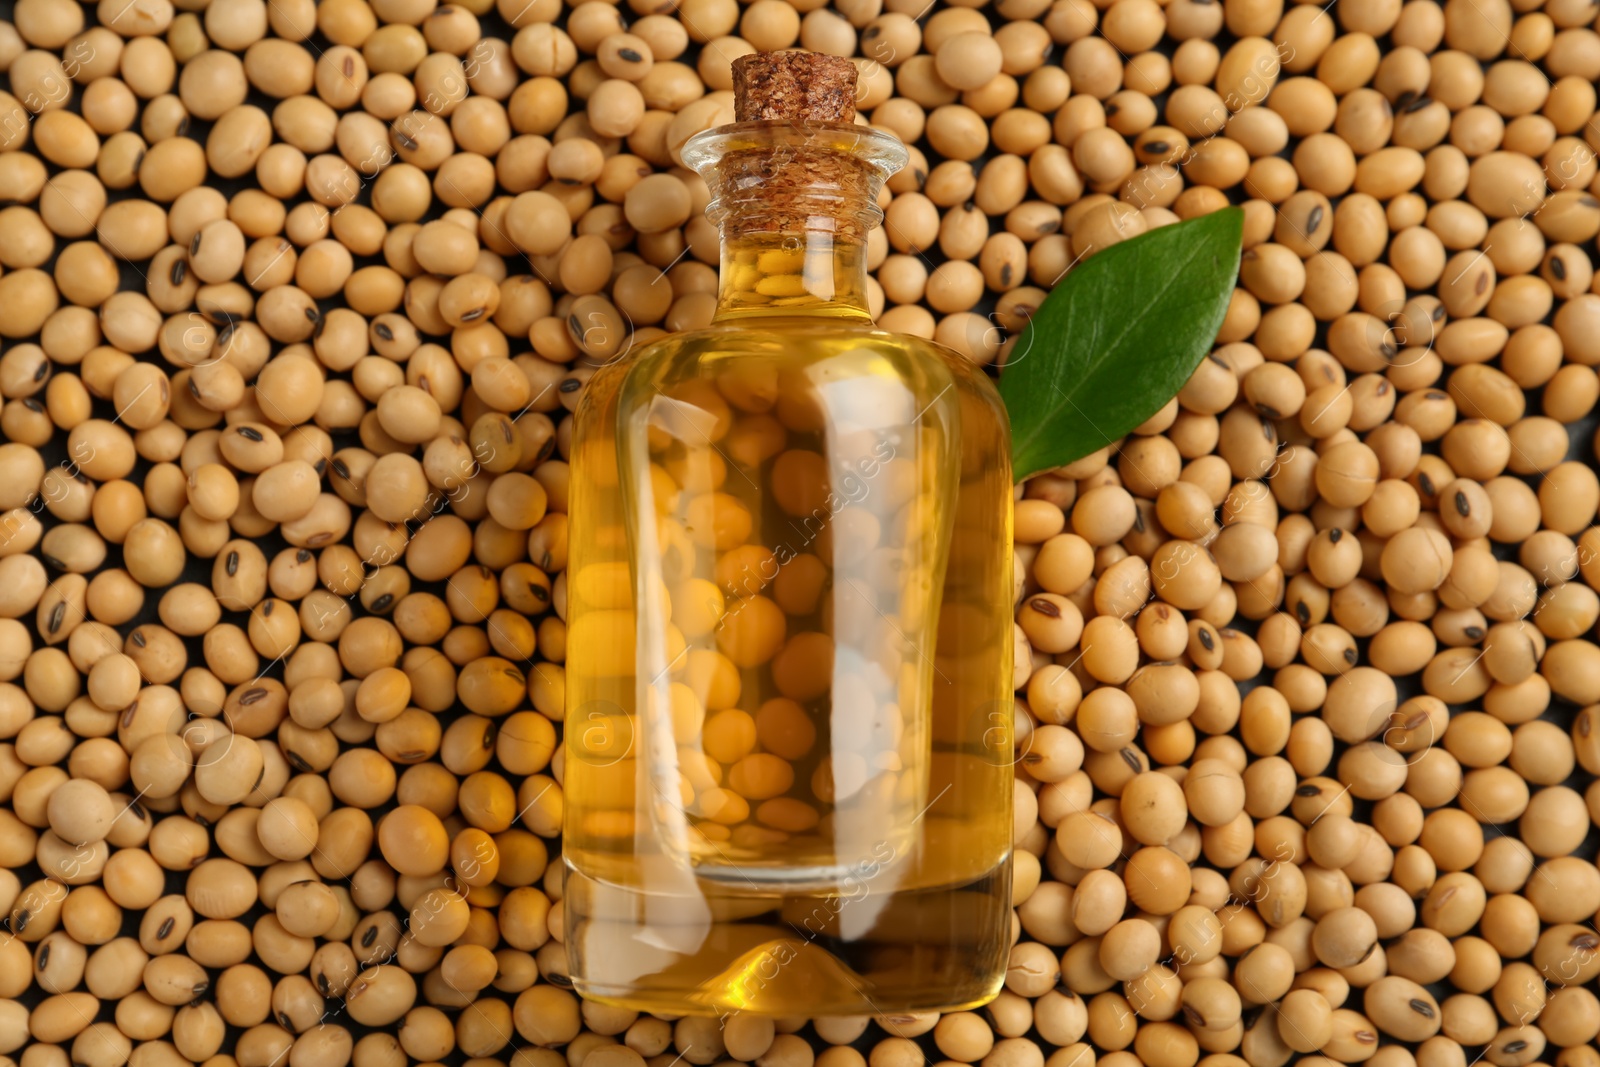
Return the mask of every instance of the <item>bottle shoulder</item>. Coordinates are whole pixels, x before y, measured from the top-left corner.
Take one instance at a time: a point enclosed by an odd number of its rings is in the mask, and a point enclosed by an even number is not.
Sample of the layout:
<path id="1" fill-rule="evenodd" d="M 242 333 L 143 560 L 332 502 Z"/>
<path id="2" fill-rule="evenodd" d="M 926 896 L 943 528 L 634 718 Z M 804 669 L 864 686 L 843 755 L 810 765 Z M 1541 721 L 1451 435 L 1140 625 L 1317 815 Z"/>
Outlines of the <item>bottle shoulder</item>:
<path id="1" fill-rule="evenodd" d="M 804 365 L 825 357 L 866 352 L 895 357 L 897 362 L 915 363 L 924 371 L 949 376 L 953 383 L 999 402 L 994 380 L 982 369 L 950 348 L 928 339 L 884 330 L 873 323 L 854 320 L 798 316 L 790 319 L 768 318 L 713 325 L 666 336 L 639 347 L 609 363 L 595 375 L 625 375 L 632 369 L 650 367 L 652 374 L 665 372 L 671 378 L 674 370 L 710 362 L 758 359 L 778 364 Z"/>

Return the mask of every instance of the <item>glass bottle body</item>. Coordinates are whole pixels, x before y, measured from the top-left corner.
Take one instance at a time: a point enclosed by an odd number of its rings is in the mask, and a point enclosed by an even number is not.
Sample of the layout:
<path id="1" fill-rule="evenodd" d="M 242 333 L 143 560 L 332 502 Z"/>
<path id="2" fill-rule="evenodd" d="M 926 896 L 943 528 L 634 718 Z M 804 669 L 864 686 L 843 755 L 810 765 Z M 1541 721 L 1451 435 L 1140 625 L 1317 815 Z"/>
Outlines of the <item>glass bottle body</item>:
<path id="1" fill-rule="evenodd" d="M 728 241 L 720 319 L 709 328 L 664 339 L 596 373 L 575 416 L 568 595 L 565 942 L 574 986 L 584 995 L 642 1010 L 819 1015 L 945 1009 L 982 1003 L 999 991 L 1009 944 L 1011 819 L 1011 493 L 1008 432 L 999 398 L 982 373 L 926 341 L 880 332 L 846 300 L 833 307 L 808 301 L 793 281 L 818 242 L 767 237 Z M 824 248 L 843 279 L 861 247 L 830 239 Z"/>

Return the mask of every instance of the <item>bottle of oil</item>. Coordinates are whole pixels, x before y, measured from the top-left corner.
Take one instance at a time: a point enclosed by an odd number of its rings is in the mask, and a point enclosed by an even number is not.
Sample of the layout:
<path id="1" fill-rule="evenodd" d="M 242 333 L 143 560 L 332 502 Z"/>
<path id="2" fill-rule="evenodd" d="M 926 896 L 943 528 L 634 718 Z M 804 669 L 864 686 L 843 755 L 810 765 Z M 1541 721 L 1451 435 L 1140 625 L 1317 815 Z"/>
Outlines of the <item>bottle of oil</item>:
<path id="1" fill-rule="evenodd" d="M 1012 815 L 1012 494 L 1006 414 L 987 377 L 957 355 L 924 340 L 877 331 L 867 310 L 867 241 L 883 180 L 908 158 L 895 137 L 854 123 L 855 68 L 846 60 L 800 52 L 746 55 L 734 63 L 737 122 L 691 138 L 682 159 L 707 179 L 723 240 L 719 308 L 709 328 L 667 337 L 597 371 L 576 413 L 570 505 L 564 855 L 566 944 L 573 987 L 589 998 L 660 1013 L 875 1014 L 975 1006 L 999 992 L 1009 948 Z"/>

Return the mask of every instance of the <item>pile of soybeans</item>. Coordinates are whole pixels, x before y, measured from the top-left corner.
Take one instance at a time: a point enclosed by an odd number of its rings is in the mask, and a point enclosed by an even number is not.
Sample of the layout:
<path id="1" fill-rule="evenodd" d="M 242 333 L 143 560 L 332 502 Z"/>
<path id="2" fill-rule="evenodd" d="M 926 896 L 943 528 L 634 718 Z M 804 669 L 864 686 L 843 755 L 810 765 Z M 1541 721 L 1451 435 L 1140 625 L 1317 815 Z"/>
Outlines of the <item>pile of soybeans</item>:
<path id="1" fill-rule="evenodd" d="M 644 1067 L 752 1062 L 761 1067 L 1119 1067 L 1600 1065 L 1600 874 L 1587 843 L 1600 809 L 1600 527 L 1589 418 L 1600 395 L 1595 7 L 1589 0 L 1169 0 L 822 1 L 300 0 L 15 0 L 0 35 L 0 915 L 0 1063 L 5 1067 Z M 859 59 L 862 117 L 913 146 L 870 247 L 878 321 L 1000 368 L 1032 311 L 1075 260 L 1152 228 L 1242 202 L 1246 253 L 1219 343 L 1173 403 L 1120 443 L 1018 489 L 1015 946 L 1004 993 L 979 1012 L 872 1019 L 656 1018 L 578 1002 L 565 975 L 560 848 L 570 414 L 595 366 L 713 313 L 718 249 L 702 183 L 674 158 L 688 136 L 732 119 L 731 59 L 791 45 Z"/>

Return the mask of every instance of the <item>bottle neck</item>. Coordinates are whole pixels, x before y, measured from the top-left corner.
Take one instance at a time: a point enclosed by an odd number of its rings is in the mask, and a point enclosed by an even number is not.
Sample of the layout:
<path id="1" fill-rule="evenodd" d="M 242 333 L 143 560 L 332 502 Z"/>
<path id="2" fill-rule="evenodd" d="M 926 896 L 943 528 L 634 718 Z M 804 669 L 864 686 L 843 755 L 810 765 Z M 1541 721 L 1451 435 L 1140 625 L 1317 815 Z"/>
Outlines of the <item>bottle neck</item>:
<path id="1" fill-rule="evenodd" d="M 691 140 L 684 148 L 683 159 L 706 179 L 712 198 L 707 214 L 722 232 L 719 300 L 714 323 L 761 317 L 823 316 L 869 322 L 867 291 L 867 236 L 882 218 L 876 199 L 886 176 L 905 162 L 905 150 L 892 135 L 849 124 L 800 125 L 752 121 L 710 131 Z"/>
<path id="2" fill-rule="evenodd" d="M 867 247 L 864 238 L 819 227 L 788 232 L 746 228 L 731 218 L 723 220 L 719 297 L 714 322 L 723 322 L 761 316 L 816 315 L 870 321 L 867 296 Z"/>

